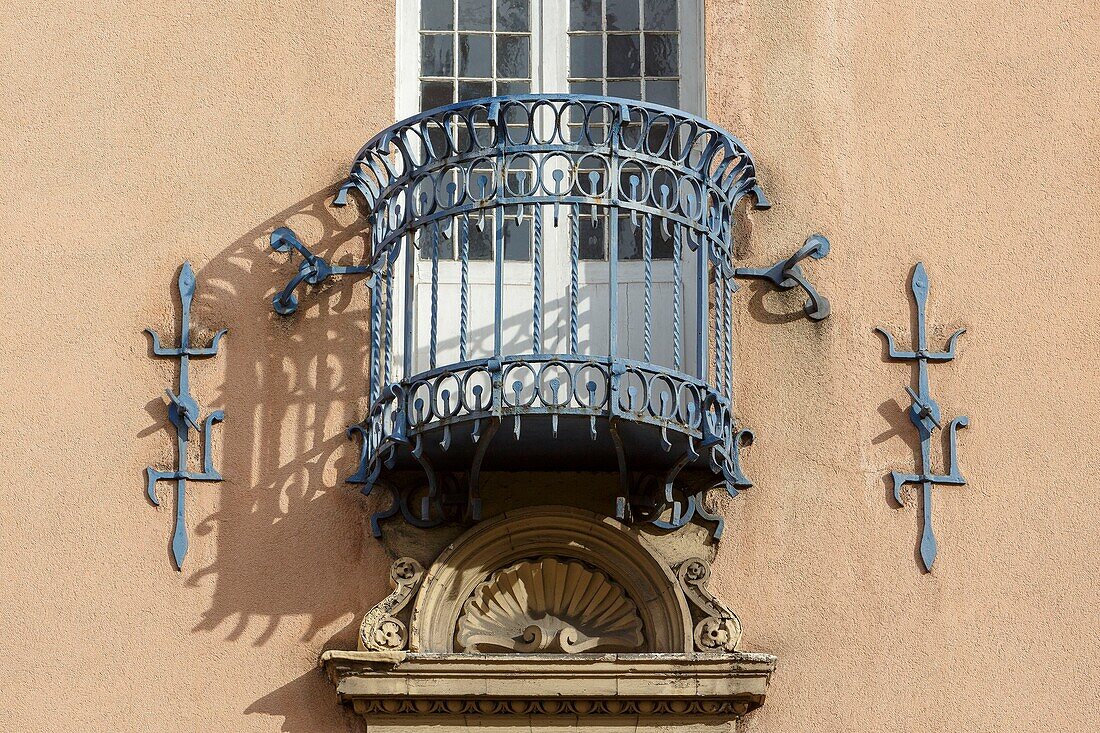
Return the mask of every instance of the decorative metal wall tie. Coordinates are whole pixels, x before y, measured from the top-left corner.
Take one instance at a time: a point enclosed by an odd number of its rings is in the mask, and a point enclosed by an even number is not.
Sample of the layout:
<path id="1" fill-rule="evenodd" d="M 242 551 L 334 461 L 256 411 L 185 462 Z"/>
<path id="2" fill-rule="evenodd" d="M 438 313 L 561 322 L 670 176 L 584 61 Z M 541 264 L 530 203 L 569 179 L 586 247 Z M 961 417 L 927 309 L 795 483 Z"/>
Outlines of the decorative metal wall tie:
<path id="1" fill-rule="evenodd" d="M 966 416 L 957 417 L 947 425 L 949 444 L 948 454 L 945 458 L 950 470 L 946 475 L 935 474 L 932 469 L 932 439 L 936 429 L 943 429 L 939 406 L 930 394 L 928 376 L 928 362 L 946 362 L 954 359 L 956 342 L 965 329 L 958 330 L 949 338 L 945 352 L 929 352 L 927 343 L 925 310 L 929 287 L 927 275 L 923 263 L 918 262 L 912 275 L 911 286 L 917 308 L 917 339 L 916 350 L 911 352 L 899 351 L 891 334 L 882 328 L 874 329 L 886 338 L 889 357 L 896 360 L 916 361 L 918 366 L 918 390 L 905 387 L 912 401 L 908 414 L 918 431 L 921 441 L 921 468 L 919 474 L 909 474 L 896 471 L 891 472 L 895 502 L 902 506 L 901 488 L 906 484 L 920 484 L 923 491 L 923 528 L 920 546 L 920 556 L 926 572 L 931 570 L 937 554 L 937 545 L 932 526 L 932 487 L 936 484 L 961 486 L 967 483 L 959 471 L 956 444 L 957 429 L 968 427 L 969 421 Z"/>
<path id="2" fill-rule="evenodd" d="M 180 361 L 179 387 L 176 393 L 166 390 L 169 402 L 168 416 L 177 433 L 177 458 L 175 471 L 162 471 L 147 467 L 147 496 L 154 505 L 160 505 L 155 489 L 157 481 L 176 480 L 176 515 L 171 549 L 177 570 L 181 570 L 188 548 L 188 539 L 185 517 L 185 492 L 187 480 L 213 482 L 221 481 L 224 477 L 214 468 L 210 448 L 211 426 L 225 418 L 222 410 L 212 412 L 202 419 L 200 406 L 189 390 L 189 362 L 191 357 L 202 358 L 216 355 L 220 340 L 228 331 L 224 328 L 215 334 L 208 348 L 195 348 L 190 345 L 190 310 L 196 287 L 195 274 L 189 262 L 185 262 L 179 275 L 178 284 L 182 309 L 179 348 L 163 348 L 157 333 L 150 329 L 144 329 L 152 338 L 154 356 L 176 358 Z M 200 431 L 200 422 L 203 435 L 202 447 L 203 471 L 199 473 L 187 471 L 189 433 L 191 428 Z"/>
<path id="3" fill-rule="evenodd" d="M 270 245 L 277 252 L 288 253 L 294 248 L 303 258 L 296 275 L 288 282 L 287 286 L 273 297 L 273 309 L 282 316 L 294 313 L 298 306 L 298 299 L 294 291 L 303 282 L 316 286 L 331 277 L 339 275 L 368 273 L 368 266 L 351 266 L 331 265 L 324 259 L 314 254 L 300 241 L 292 230 L 286 227 L 280 227 L 270 234 Z"/>
<path id="4" fill-rule="evenodd" d="M 798 263 L 807 258 L 821 259 L 829 253 L 830 243 L 822 234 L 813 234 L 806 239 L 803 246 L 794 254 L 769 268 L 734 268 L 733 278 L 751 278 L 768 280 L 778 287 L 785 290 L 799 286 L 807 293 L 808 298 L 804 306 L 807 317 L 813 320 L 823 320 L 830 315 L 831 309 L 828 299 L 819 293 L 807 279 Z"/>

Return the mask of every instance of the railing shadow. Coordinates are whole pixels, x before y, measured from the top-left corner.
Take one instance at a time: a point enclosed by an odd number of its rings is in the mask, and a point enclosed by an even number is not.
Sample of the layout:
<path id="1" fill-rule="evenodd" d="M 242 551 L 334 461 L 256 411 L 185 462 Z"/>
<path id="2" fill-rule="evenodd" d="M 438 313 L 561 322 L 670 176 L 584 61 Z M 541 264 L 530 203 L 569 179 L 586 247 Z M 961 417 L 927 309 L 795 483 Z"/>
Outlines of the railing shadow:
<path id="1" fill-rule="evenodd" d="M 297 268 L 298 260 L 271 252 L 267 237 L 276 227 L 288 225 L 330 262 L 349 264 L 363 260 L 362 224 L 353 208 L 331 209 L 335 186 L 318 192 L 258 223 L 197 271 L 199 284 L 193 310 L 195 324 L 226 326 L 231 331 L 218 358 L 226 378 L 215 396 L 203 404 L 208 409 L 224 409 L 227 417 L 218 432 L 214 461 L 226 480 L 200 489 L 218 492 L 218 511 L 203 518 L 191 507 L 192 551 L 184 570 L 189 587 L 210 587 L 210 605 L 192 631 L 261 647 L 275 642 L 283 650 L 296 644 L 315 653 L 327 648 L 355 648 L 358 621 L 364 611 L 387 593 L 388 545 L 371 541 L 365 521 L 387 501 L 380 496 L 364 500 L 356 488 L 343 481 L 357 469 L 358 447 L 344 435 L 346 427 L 361 420 L 368 410 L 369 299 L 361 278 L 344 278 L 325 284 L 323 295 L 304 288 L 298 312 L 289 318 L 274 314 L 270 300 Z M 283 731 L 348 728 L 352 724 L 316 668 L 259 698 L 246 712 L 285 716 Z M 484 349 L 493 330 L 471 328 L 471 342 Z M 507 318 L 504 329 L 521 333 L 530 318 L 522 315 Z M 590 290 L 579 299 L 594 312 L 602 306 Z M 547 313 L 567 310 L 560 300 L 547 299 Z M 440 339 L 442 348 L 455 349 L 453 332 Z M 307 704 L 302 701 L 321 695 L 333 704 Z M 604 353 L 598 338 L 588 344 L 594 353 Z M 146 407 L 155 418 L 158 408 L 151 403 Z"/>
<path id="2" fill-rule="evenodd" d="M 282 648 L 298 643 L 318 654 L 325 648 L 354 648 L 358 620 L 364 610 L 386 593 L 388 559 L 380 545 L 363 543 L 364 499 L 343 480 L 355 469 L 356 451 L 345 435 L 346 426 L 359 419 L 366 407 L 366 357 L 369 338 L 368 300 L 358 278 L 328 284 L 325 296 L 304 299 L 298 314 L 288 319 L 272 313 L 271 298 L 297 265 L 268 248 L 268 234 L 285 223 L 297 227 L 331 262 L 361 259 L 364 245 L 352 213 L 329 208 L 335 187 L 320 191 L 256 225 L 199 270 L 194 321 L 230 328 L 220 356 L 226 380 L 208 407 L 226 410 L 214 458 L 226 481 L 202 488 L 219 492 L 217 512 L 202 518 L 191 508 L 192 551 L 184 568 L 188 586 L 211 586 L 211 602 L 192 632 L 224 635 L 224 639 L 263 646 L 280 636 Z M 333 694 L 319 670 L 314 670 L 258 701 L 246 711 L 287 716 L 283 731 L 348 729 L 349 720 L 338 704 L 306 704 L 303 699 Z M 207 556 L 197 547 L 216 541 L 214 560 L 194 569 Z"/>

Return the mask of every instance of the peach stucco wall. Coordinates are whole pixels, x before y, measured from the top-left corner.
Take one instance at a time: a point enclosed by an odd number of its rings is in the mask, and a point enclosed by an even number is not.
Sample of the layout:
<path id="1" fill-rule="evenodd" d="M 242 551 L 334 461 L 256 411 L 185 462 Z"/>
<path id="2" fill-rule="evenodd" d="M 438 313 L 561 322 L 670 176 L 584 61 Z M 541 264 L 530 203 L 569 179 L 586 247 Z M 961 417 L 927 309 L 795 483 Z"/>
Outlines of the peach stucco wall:
<path id="1" fill-rule="evenodd" d="M 1100 236 L 1098 6 L 1093 2 L 878 2 L 754 0 L 707 3 L 709 117 L 740 134 L 758 159 L 774 210 L 752 214 L 742 253 L 753 262 L 768 263 L 818 229 L 835 243 L 832 255 L 810 266 L 835 315 L 821 325 L 787 317 L 799 303 L 752 287 L 739 294 L 739 416 L 759 437 L 744 459 L 758 486 L 737 499 L 717 501 L 731 524 L 715 565 L 715 589 L 742 615 L 746 647 L 781 658 L 767 704 L 746 724 L 746 731 L 1087 731 L 1100 729 L 1098 462 L 1095 434 L 1100 408 L 1097 241 Z M 290 269 L 266 250 L 265 233 L 285 222 L 350 254 L 362 243 L 343 234 L 352 219 L 323 206 L 357 146 L 393 119 L 393 20 L 390 2 L 68 3 L 11 0 L 2 8 L 0 227 L 6 244 L 0 303 L 0 615 L 2 619 L 0 731 L 355 731 L 315 664 L 322 648 L 352 648 L 359 615 L 385 593 L 386 550 L 363 532 L 364 502 L 342 482 L 355 460 L 342 431 L 361 411 L 366 301 L 361 287 L 343 284 L 287 322 L 271 315 L 268 297 Z M 914 460 L 911 432 L 903 411 L 906 368 L 885 362 L 873 325 L 910 332 L 905 280 L 917 258 L 929 266 L 934 338 L 966 326 L 958 361 L 933 371 L 933 392 L 949 414 L 968 413 L 973 425 L 959 437 L 967 488 L 937 490 L 935 516 L 941 552 L 933 575 L 921 575 L 915 557 L 920 511 L 892 506 L 884 476 Z M 182 575 L 170 568 L 171 496 L 158 511 L 144 500 L 142 469 L 171 459 L 161 395 L 174 376 L 170 364 L 150 360 L 143 327 L 175 334 L 172 283 L 185 257 L 199 274 L 196 324 L 231 329 L 218 359 L 194 366 L 195 391 L 205 406 L 227 411 L 214 447 L 227 481 L 192 486 L 187 500 L 193 545 Z"/>

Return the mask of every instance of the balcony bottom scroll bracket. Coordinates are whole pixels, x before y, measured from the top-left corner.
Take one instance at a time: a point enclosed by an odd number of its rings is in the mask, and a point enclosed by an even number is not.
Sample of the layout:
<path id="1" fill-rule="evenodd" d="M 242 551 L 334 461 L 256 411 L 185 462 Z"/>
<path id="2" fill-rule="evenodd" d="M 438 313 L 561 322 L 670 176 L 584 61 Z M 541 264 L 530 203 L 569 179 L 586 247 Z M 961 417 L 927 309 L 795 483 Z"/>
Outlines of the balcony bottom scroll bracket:
<path id="1" fill-rule="evenodd" d="M 618 489 L 608 513 L 627 524 L 650 527 L 659 531 L 676 531 L 694 522 L 706 526 L 713 541 L 720 541 L 726 524 L 721 516 L 707 509 L 706 496 L 713 489 L 722 488 L 732 497 L 753 484 L 740 471 L 738 450 L 750 434 L 746 429 L 734 432 L 735 445 L 716 444 L 705 448 L 698 436 L 669 434 L 672 441 L 668 462 L 664 467 L 654 465 L 643 455 L 627 450 L 632 443 L 622 431 L 621 419 L 611 419 L 607 425 L 616 456 Z M 415 456 L 417 443 L 425 444 L 424 435 L 403 443 L 392 442 L 370 455 L 367 432 L 362 425 L 351 426 L 347 434 L 361 437 L 359 469 L 347 481 L 362 486 L 361 493 L 369 497 L 379 488 L 389 495 L 388 505 L 369 516 L 372 536 L 382 537 L 382 523 L 399 515 L 410 525 L 419 528 L 433 528 L 448 523 L 476 523 L 484 517 L 481 495 L 482 469 L 494 437 L 503 425 L 499 418 L 490 418 L 470 454 L 466 469 L 451 462 L 443 469 L 429 461 L 427 455 Z"/>

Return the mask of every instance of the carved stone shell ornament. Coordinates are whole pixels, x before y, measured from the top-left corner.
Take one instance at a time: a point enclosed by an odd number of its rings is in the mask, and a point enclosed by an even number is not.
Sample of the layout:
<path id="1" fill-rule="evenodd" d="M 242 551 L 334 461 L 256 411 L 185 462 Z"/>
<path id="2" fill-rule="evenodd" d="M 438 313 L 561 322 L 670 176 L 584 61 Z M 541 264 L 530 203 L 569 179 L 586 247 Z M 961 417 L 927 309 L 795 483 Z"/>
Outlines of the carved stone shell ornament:
<path id="1" fill-rule="evenodd" d="M 521 653 L 543 652 L 572 654 L 586 652 L 639 651 L 644 643 L 642 623 L 635 605 L 619 586 L 598 570 L 579 562 L 549 557 L 521 562 L 498 572 L 477 587 L 465 603 L 456 628 L 456 648 L 461 651 L 488 653 L 510 652 Z"/>

